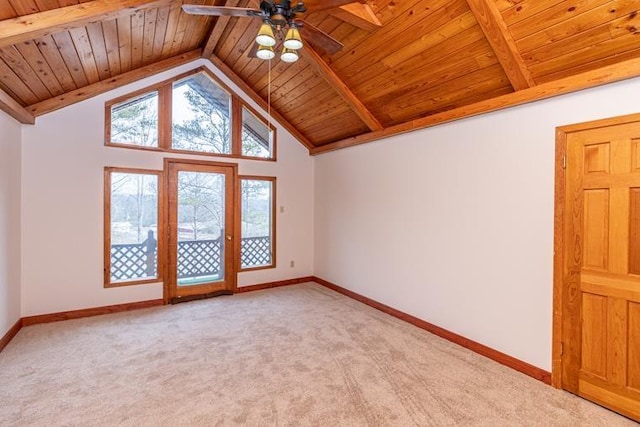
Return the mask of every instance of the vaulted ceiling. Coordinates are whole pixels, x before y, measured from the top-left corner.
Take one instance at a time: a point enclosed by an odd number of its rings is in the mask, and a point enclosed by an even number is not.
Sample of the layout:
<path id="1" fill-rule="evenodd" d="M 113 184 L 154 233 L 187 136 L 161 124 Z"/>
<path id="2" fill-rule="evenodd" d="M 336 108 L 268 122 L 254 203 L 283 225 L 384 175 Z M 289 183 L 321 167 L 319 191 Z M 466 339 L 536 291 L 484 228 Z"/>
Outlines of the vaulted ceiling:
<path id="1" fill-rule="evenodd" d="M 0 0 L 0 108 L 24 123 L 32 123 L 36 117 L 155 73 L 205 56 L 263 107 L 269 101 L 274 115 L 315 154 L 438 123 L 588 87 L 640 75 L 640 2 L 633 0 L 370 0 L 358 2 L 328 0 L 329 9 L 304 15 L 305 20 L 342 43 L 345 47 L 331 55 L 309 42 L 304 46 L 299 62 L 264 61 L 250 56 L 261 20 L 244 17 L 205 17 L 184 14 L 180 0 Z M 258 7 L 258 0 L 185 0 L 191 4 Z"/>

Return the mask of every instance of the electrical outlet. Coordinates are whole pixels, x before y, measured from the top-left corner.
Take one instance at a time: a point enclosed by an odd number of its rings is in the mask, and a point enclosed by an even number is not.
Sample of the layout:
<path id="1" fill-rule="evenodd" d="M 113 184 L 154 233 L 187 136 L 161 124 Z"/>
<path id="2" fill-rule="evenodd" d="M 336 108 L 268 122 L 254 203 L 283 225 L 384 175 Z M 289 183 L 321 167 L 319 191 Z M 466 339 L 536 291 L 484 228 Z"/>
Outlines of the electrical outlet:
<path id="1" fill-rule="evenodd" d="M 291 268 L 295 267 L 295 261 L 291 260 L 290 262 L 290 266 Z"/>

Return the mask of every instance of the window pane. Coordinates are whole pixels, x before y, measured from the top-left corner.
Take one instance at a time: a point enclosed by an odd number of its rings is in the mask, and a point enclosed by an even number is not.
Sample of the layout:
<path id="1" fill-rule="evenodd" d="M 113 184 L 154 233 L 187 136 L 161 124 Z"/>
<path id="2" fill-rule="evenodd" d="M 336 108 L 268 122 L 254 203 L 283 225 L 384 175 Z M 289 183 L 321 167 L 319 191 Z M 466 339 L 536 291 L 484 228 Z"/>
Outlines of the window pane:
<path id="1" fill-rule="evenodd" d="M 110 256 L 110 276 L 112 282 L 136 280 L 158 277 L 157 264 L 158 191 L 158 175 L 131 173 L 125 173 L 111 172 L 111 201 L 110 224 L 111 247 Z"/>
<path id="2" fill-rule="evenodd" d="M 148 147 L 158 147 L 158 92 L 152 92 L 142 96 L 111 106 L 111 142 L 116 143 L 129 144 Z"/>
<path id="3" fill-rule="evenodd" d="M 273 265 L 273 228 L 272 207 L 273 181 L 269 180 L 249 179 L 241 179 L 241 201 L 242 205 L 241 216 L 241 231 L 242 235 L 241 246 L 241 268 L 247 268 Z"/>
<path id="4" fill-rule="evenodd" d="M 242 113 L 242 155 L 247 156 L 268 158 L 272 157 L 272 132 L 266 123 L 265 123 L 243 106 Z"/>
<path id="5" fill-rule="evenodd" d="M 230 101 L 231 97 L 206 75 L 199 73 L 173 84 L 172 105 L 172 113 L 173 135 L 172 148 L 183 150 L 212 153 L 231 154 L 231 143 L 230 132 L 231 126 Z"/>
<path id="6" fill-rule="evenodd" d="M 178 219 L 177 230 L 178 234 L 177 261 L 177 286 L 188 286 L 197 284 L 224 280 L 224 249 L 225 241 L 224 237 L 225 213 L 225 175 L 216 173 L 179 171 L 178 176 Z"/>

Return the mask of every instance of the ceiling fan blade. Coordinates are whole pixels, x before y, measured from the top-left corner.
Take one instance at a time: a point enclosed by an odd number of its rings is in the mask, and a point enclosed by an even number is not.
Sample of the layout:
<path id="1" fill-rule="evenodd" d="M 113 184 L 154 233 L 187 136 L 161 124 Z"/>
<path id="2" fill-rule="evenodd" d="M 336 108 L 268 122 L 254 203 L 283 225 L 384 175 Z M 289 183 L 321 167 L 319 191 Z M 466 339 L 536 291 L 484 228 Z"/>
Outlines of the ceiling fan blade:
<path id="1" fill-rule="evenodd" d="M 341 6 L 352 3 L 358 3 L 361 1 L 353 0 L 303 0 L 305 6 L 308 12 L 308 13 L 321 11 Z"/>
<path id="2" fill-rule="evenodd" d="M 329 54 L 334 54 L 341 50 L 344 45 L 323 31 L 303 20 L 296 20 L 296 22 L 302 24 L 299 29 L 302 35 L 303 41 L 307 41 L 314 46 Z"/>
<path id="3" fill-rule="evenodd" d="M 185 13 L 196 15 L 219 16 L 234 16 L 243 17 L 248 16 L 253 17 L 260 14 L 262 12 L 257 9 L 236 7 L 214 6 L 194 5 L 186 4 L 181 6 Z"/>

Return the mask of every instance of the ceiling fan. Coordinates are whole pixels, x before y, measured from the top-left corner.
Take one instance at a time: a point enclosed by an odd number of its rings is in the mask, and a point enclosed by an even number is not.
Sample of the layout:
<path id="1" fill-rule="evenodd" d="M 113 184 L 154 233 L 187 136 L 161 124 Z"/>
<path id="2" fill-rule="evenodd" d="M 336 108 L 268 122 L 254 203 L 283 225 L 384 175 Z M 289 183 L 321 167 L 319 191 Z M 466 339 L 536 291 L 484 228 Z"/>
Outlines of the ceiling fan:
<path id="1" fill-rule="evenodd" d="M 216 16 L 250 17 L 262 19 L 263 23 L 256 37 L 256 44 L 249 55 L 264 59 L 271 59 L 275 56 L 274 47 L 281 41 L 283 45 L 281 60 L 287 62 L 295 62 L 298 58 L 298 51 L 303 45 L 301 35 L 314 46 L 330 54 L 338 52 L 344 45 L 328 34 L 297 16 L 301 14 L 315 12 L 340 6 L 354 2 L 354 0 L 312 0 L 300 1 L 292 5 L 291 0 L 262 0 L 259 9 L 239 7 L 192 5 L 186 4 L 181 7 L 188 14 Z"/>

